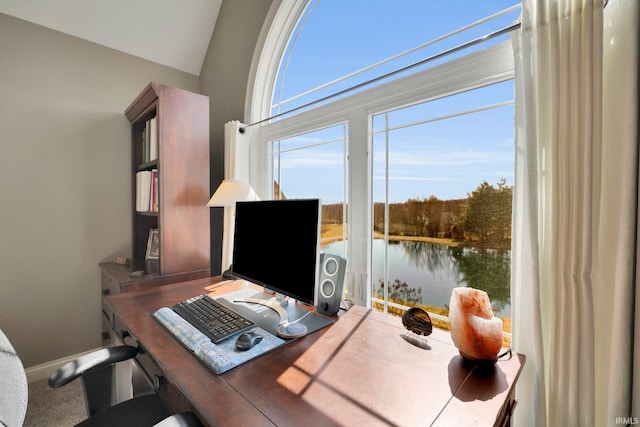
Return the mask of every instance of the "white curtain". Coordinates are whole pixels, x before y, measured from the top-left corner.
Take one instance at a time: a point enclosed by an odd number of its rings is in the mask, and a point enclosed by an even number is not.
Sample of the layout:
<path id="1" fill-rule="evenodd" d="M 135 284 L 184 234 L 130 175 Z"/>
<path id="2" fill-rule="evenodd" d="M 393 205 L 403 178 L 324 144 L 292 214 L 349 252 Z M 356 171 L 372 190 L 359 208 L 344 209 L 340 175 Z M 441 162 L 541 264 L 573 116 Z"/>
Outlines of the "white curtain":
<path id="1" fill-rule="evenodd" d="M 512 292 L 514 349 L 526 355 L 527 361 L 517 389 L 516 425 L 547 426 L 594 426 L 619 425 L 620 418 L 633 416 L 632 397 L 634 353 L 633 339 L 637 205 L 637 1 L 611 0 L 603 16 L 602 0 L 523 0 L 522 30 L 514 39 L 516 66 L 516 172 L 514 194 Z"/>
<path id="2" fill-rule="evenodd" d="M 248 132 L 239 132 L 247 126 L 238 121 L 230 121 L 225 124 L 224 132 L 225 138 L 225 145 L 224 174 L 225 180 L 234 179 L 250 182 L 250 144 Z M 234 226 L 233 222 L 234 208 L 225 208 L 224 215 L 223 245 L 222 252 L 222 272 L 229 268 L 231 261 L 231 256 L 233 248 L 233 237 Z"/>
<path id="3" fill-rule="evenodd" d="M 638 141 L 638 63 L 640 7 L 638 1 L 610 0 L 604 10 L 603 77 L 603 139 L 601 193 L 597 261 L 594 265 L 599 286 L 595 295 L 597 345 L 596 354 L 596 378 L 602 378 L 596 384 L 596 425 L 618 425 L 631 421 L 634 425 L 640 423 L 640 322 L 640 309 L 636 275 L 640 270 L 634 253 L 638 252 Z"/>
<path id="4" fill-rule="evenodd" d="M 224 173 L 225 179 L 239 179 L 249 182 L 249 157 L 250 153 L 249 134 L 245 131 L 246 125 L 236 120 L 225 123 L 224 133 L 225 135 L 225 150 Z"/>

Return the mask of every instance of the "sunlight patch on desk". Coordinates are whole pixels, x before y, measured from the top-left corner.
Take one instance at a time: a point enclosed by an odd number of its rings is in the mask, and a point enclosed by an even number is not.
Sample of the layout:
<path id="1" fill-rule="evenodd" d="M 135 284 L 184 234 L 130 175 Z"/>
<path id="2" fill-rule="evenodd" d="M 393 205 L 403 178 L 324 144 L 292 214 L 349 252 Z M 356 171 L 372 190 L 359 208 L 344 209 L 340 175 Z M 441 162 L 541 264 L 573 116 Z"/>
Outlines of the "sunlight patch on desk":
<path id="1" fill-rule="evenodd" d="M 298 395 L 302 394 L 304 390 L 308 387 L 311 380 L 311 376 L 294 366 L 292 366 L 286 370 L 278 379 L 277 382 L 288 390 L 294 394 Z"/>
<path id="2" fill-rule="evenodd" d="M 323 413 L 337 424 L 344 425 L 351 425 L 356 419 L 360 425 L 373 426 L 382 426 L 397 425 L 397 420 L 391 419 L 392 410 L 385 414 L 374 411 L 371 406 L 363 405 L 356 396 L 360 393 L 343 394 L 336 390 L 332 387 L 324 384 L 320 381 L 314 381 L 302 397 L 304 401 Z M 342 414 L 349 414 L 349 419 L 345 418 Z"/>
<path id="3" fill-rule="evenodd" d="M 365 323 L 370 313 L 363 310 L 358 315 L 353 315 L 359 309 L 351 309 L 355 312 L 344 316 L 289 367 L 278 377 L 278 383 L 339 425 L 350 423 L 340 414 L 348 414 L 353 419 L 353 414 L 357 414 L 357 418 L 364 426 L 397 424 L 398 419 L 397 408 L 387 407 L 385 402 L 409 401 L 416 399 L 413 403 L 413 408 L 420 408 L 423 396 L 407 396 L 403 384 L 411 379 L 411 369 L 403 372 L 404 381 L 395 384 L 393 371 L 388 372 L 381 368 L 382 360 L 371 358 L 370 352 L 381 342 L 376 339 L 377 322 Z M 407 414 L 405 421 L 411 422 L 421 418 L 416 413 Z M 410 346 L 394 331 L 391 336 L 400 343 Z M 361 378 L 367 378 L 367 381 L 350 381 L 354 372 Z M 395 363 L 395 356 L 386 355 L 387 362 Z M 389 341 L 390 346 L 394 346 L 393 341 Z"/>
<path id="4" fill-rule="evenodd" d="M 310 405 L 337 424 L 349 424 L 349 420 L 341 416 L 342 412 L 349 414 L 350 419 L 354 419 L 354 413 L 361 424 L 369 426 L 382 425 L 387 426 L 395 423 L 391 418 L 372 410 L 371 402 L 367 401 L 368 394 L 366 389 L 357 384 L 350 383 L 348 377 L 338 384 L 328 383 L 318 378 L 314 378 L 307 373 L 292 365 L 278 379 L 278 383 L 294 394 L 299 395 L 303 401 Z M 388 414 L 393 414 L 393 408 L 389 408 Z"/>
<path id="5" fill-rule="evenodd" d="M 454 346 L 437 344 L 438 339 L 428 339 L 431 344 L 429 350 L 415 346 L 403 339 L 402 335 L 406 332 L 399 319 L 355 306 L 344 315 L 300 356 L 278 379 L 279 384 L 327 417 L 334 419 L 338 424 L 349 424 L 340 414 L 357 414 L 363 425 L 429 425 L 428 420 L 434 420 L 451 399 L 450 374 L 446 368 L 446 363 L 459 354 Z"/>

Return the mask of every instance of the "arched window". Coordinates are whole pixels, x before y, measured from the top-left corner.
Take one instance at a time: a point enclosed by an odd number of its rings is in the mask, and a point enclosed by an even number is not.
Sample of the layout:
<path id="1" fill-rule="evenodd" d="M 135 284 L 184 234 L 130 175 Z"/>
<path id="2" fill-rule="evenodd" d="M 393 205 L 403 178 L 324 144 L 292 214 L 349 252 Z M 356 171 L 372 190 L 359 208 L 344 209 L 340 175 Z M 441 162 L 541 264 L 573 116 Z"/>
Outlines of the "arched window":
<path id="1" fill-rule="evenodd" d="M 509 251 L 514 151 L 513 58 L 508 32 L 520 14 L 518 1 L 476 2 L 420 1 L 356 3 L 331 0 L 283 2 L 273 11 L 271 31 L 265 33 L 263 48 L 256 58 L 247 117 L 258 124 L 252 144 L 252 183 L 263 197 L 320 197 L 323 201 L 323 250 L 349 258 L 346 297 L 359 304 L 394 312 L 418 304 L 445 318 L 452 287 L 465 285 L 487 290 L 500 316 L 510 317 Z"/>

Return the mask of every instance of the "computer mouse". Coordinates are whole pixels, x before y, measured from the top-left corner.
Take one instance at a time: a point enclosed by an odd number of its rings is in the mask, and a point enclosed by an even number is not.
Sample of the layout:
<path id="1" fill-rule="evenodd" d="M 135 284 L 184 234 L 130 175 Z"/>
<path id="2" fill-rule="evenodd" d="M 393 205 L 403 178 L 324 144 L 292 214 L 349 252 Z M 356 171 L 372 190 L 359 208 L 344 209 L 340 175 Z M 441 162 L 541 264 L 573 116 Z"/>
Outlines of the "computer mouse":
<path id="1" fill-rule="evenodd" d="M 241 334 L 236 341 L 236 348 L 243 351 L 249 350 L 262 341 L 263 336 L 254 332 L 246 332 Z"/>

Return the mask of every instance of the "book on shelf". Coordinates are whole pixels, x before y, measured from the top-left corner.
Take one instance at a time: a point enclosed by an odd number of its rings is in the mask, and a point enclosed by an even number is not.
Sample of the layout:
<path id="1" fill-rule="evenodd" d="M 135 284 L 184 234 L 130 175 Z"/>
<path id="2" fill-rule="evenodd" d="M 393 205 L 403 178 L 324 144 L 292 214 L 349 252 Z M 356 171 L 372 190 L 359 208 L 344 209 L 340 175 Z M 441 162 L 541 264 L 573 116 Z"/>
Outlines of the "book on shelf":
<path id="1" fill-rule="evenodd" d="M 136 173 L 136 212 L 158 212 L 158 177 L 157 169 L 150 170 L 140 171 Z"/>
<path id="2" fill-rule="evenodd" d="M 153 117 L 145 122 L 145 125 L 141 135 L 142 153 L 142 163 L 146 163 L 158 159 L 158 124 L 157 117 Z"/>
<path id="3" fill-rule="evenodd" d="M 149 120 L 149 127 L 150 129 L 149 134 L 149 161 L 157 160 L 158 154 L 158 128 L 157 117 L 153 117 L 153 118 Z"/>
<path id="4" fill-rule="evenodd" d="M 151 186 L 151 199 L 150 208 L 152 212 L 158 212 L 158 173 L 157 169 L 152 169 Z"/>

